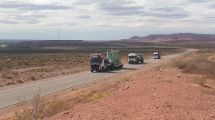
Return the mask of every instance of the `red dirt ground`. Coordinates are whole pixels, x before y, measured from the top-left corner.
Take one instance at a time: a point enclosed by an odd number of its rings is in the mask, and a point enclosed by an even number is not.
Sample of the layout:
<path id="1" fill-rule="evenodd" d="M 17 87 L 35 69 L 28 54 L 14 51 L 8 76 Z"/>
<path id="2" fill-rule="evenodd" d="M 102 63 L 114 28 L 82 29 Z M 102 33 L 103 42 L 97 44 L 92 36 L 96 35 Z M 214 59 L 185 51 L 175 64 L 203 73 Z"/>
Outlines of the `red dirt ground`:
<path id="1" fill-rule="evenodd" d="M 193 83 L 195 75 L 189 75 L 181 73 L 179 70 L 168 69 L 166 70 L 153 70 L 149 72 L 145 71 L 140 71 L 132 76 L 132 79 L 118 90 L 114 92 L 109 96 L 103 98 L 97 101 L 85 103 L 81 103 L 76 105 L 72 109 L 59 114 L 48 119 L 51 120 L 165 120 L 215 120 L 215 90 L 202 87 Z"/>

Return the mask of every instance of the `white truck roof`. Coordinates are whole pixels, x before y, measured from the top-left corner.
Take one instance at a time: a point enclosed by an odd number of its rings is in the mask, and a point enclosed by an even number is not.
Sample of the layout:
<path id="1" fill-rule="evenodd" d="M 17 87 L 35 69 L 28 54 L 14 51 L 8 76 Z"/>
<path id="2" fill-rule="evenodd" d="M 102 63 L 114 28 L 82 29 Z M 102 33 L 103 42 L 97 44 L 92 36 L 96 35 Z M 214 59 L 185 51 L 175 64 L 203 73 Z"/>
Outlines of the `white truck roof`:
<path id="1" fill-rule="evenodd" d="M 155 55 L 160 54 L 157 52 L 152 53 Z"/>
<path id="2" fill-rule="evenodd" d="M 135 53 L 129 53 L 128 56 L 137 56 L 137 54 Z"/>

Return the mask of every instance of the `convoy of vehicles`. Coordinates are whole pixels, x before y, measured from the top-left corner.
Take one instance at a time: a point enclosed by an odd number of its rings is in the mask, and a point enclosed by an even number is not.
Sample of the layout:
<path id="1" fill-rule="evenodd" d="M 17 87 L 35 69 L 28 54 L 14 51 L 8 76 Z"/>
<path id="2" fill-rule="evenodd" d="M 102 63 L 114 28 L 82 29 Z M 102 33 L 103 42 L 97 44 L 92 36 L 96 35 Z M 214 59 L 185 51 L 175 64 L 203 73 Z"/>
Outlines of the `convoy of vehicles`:
<path id="1" fill-rule="evenodd" d="M 144 59 L 142 55 L 140 54 L 135 53 L 131 53 L 129 54 L 128 55 L 128 64 L 139 64 L 139 63 L 143 64 L 144 63 Z"/>
<path id="2" fill-rule="evenodd" d="M 104 54 L 100 53 L 91 54 L 90 59 L 90 71 L 92 72 L 96 71 L 97 72 L 102 72 L 118 69 L 120 69 L 124 66 L 121 63 L 120 55 L 120 51 L 118 50 L 108 50 L 106 54 L 106 57 Z"/>
<path id="3" fill-rule="evenodd" d="M 91 54 L 90 59 L 90 71 L 92 72 L 96 71 L 97 72 L 107 72 L 111 70 L 121 69 L 124 66 L 121 64 L 121 60 L 120 51 L 118 50 L 107 50 L 107 53 L 105 54 L 101 53 L 97 53 Z M 144 62 L 144 60 L 143 55 L 135 53 L 129 53 L 128 56 L 128 64 L 143 64 Z M 161 58 L 160 53 L 159 51 L 153 53 L 153 58 L 155 59 L 159 59 Z"/>

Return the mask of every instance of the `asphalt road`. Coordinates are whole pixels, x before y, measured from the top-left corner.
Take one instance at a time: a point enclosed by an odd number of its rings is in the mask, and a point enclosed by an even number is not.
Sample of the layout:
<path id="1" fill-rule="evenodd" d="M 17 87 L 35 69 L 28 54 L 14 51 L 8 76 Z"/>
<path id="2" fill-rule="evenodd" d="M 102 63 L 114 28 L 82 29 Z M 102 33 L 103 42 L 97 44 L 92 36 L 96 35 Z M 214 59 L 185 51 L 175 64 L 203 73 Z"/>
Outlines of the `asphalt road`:
<path id="1" fill-rule="evenodd" d="M 5 87 L 0 89 L 0 109 L 8 107 L 19 103 L 24 101 L 31 100 L 38 92 L 42 95 L 46 95 L 64 90 L 70 88 L 76 87 L 97 81 L 102 80 L 102 78 L 108 77 L 116 75 L 120 73 L 132 71 L 136 69 L 146 69 L 154 66 L 175 57 L 179 56 L 183 54 L 188 54 L 193 50 L 188 50 L 188 51 L 178 54 L 165 56 L 160 60 L 151 59 L 145 60 L 146 64 L 132 65 L 125 65 L 123 69 L 119 71 L 115 71 L 108 73 L 92 73 L 88 71 L 83 72 L 76 74 L 61 76 L 53 78 L 46 79 L 28 83 L 24 84 L 17 85 L 10 87 Z"/>

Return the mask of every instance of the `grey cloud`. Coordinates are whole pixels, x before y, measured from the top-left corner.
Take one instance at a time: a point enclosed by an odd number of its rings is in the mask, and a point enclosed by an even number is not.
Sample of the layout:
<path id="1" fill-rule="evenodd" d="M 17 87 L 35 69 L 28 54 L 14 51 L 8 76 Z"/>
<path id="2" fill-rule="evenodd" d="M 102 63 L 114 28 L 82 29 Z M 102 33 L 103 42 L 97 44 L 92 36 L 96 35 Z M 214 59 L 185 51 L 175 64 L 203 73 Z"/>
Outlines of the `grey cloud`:
<path id="1" fill-rule="evenodd" d="M 211 8 L 215 8 L 215 2 L 214 4 L 210 4 L 209 7 Z"/>
<path id="2" fill-rule="evenodd" d="M 17 16 L 14 16 L 14 19 L 17 21 L 23 22 L 29 24 L 35 24 L 40 23 L 40 19 L 42 18 L 46 18 L 47 16 L 43 14 L 37 13 L 33 13 L 29 14 L 25 14 Z"/>
<path id="3" fill-rule="evenodd" d="M 2 19 L 1 23 L 8 24 L 34 24 L 40 23 L 42 19 L 47 17 L 48 16 L 44 13 L 39 11 L 35 12 L 37 11 L 26 12 L 22 11 L 15 11 L 13 12 L 7 12 L 1 15 L 2 18 L 0 20 Z"/>
<path id="4" fill-rule="evenodd" d="M 206 17 L 205 18 L 205 19 L 212 20 L 214 20 L 215 22 L 215 16 L 208 16 Z"/>
<path id="5" fill-rule="evenodd" d="M 78 5 L 95 4 L 99 10 L 104 12 L 105 14 L 117 16 L 123 16 L 138 15 L 143 17 L 146 16 L 154 17 L 159 18 L 185 18 L 190 16 L 190 14 L 181 8 L 177 6 L 164 6 L 160 7 L 148 8 L 151 7 L 146 5 L 144 6 L 136 6 L 138 5 L 134 2 L 136 1 L 126 0 L 105 0 L 107 1 L 101 0 L 95 0 L 87 1 L 79 0 L 75 2 L 80 4 Z"/>
<path id="6" fill-rule="evenodd" d="M 185 11 L 181 8 L 176 7 L 172 7 L 166 6 L 168 7 L 162 7 L 151 9 L 144 9 L 144 7 L 134 6 L 130 6 L 127 4 L 101 4 L 101 9 L 108 13 L 112 15 L 117 15 L 115 16 L 122 15 L 120 16 L 133 15 L 138 15 L 143 17 L 146 16 L 160 18 L 167 18 L 178 19 L 185 18 L 190 16 L 190 13 L 189 13 Z"/>
<path id="7" fill-rule="evenodd" d="M 181 18 L 185 18 L 191 16 L 191 14 L 183 9 L 179 7 L 175 6 L 165 6 L 163 7 L 156 7 L 147 9 L 147 12 L 143 13 L 146 15 L 154 17 L 163 18 L 175 18 L 173 19 L 177 18 L 179 19 Z"/>
<path id="8" fill-rule="evenodd" d="M 157 12 L 159 13 L 151 12 L 145 13 L 146 16 L 150 16 L 160 18 L 175 19 L 180 19 L 189 17 L 191 15 L 188 13 L 161 13 Z"/>
<path id="9" fill-rule="evenodd" d="M 70 7 L 62 5 L 50 4 L 37 4 L 26 2 L 10 1 L 6 1 L 8 2 L 4 2 L 0 4 L 0 8 L 8 9 L 12 9 L 27 10 L 63 10 L 70 9 Z"/>
<path id="10" fill-rule="evenodd" d="M 35 4 L 27 2 L 10 1 L 6 2 L 0 3 L 0 9 L 8 9 L 10 10 L 6 13 L 5 14 L 6 17 L 5 20 L 14 20 L 11 22 L 6 23 L 9 24 L 22 23 L 27 24 L 36 24 L 40 23 L 42 18 L 46 18 L 48 13 L 45 11 L 43 10 L 63 10 L 70 9 L 70 7 L 65 6 L 61 5 L 51 4 Z M 12 22 L 15 21 L 15 23 Z M 14 11 L 11 11 L 12 10 Z"/>
<path id="11" fill-rule="evenodd" d="M 195 3 L 203 3 L 214 2 L 214 0 L 188 0 L 188 2 Z"/>
<path id="12" fill-rule="evenodd" d="M 0 20 L 0 24 L 18 24 L 18 22 L 10 20 Z"/>
<path id="13" fill-rule="evenodd" d="M 188 2 L 199 3 L 207 1 L 208 0 L 188 0 Z"/>
<path id="14" fill-rule="evenodd" d="M 87 5 L 101 2 L 103 0 L 77 0 L 72 4 L 77 5 Z"/>
<path id="15" fill-rule="evenodd" d="M 82 19 L 89 19 L 92 18 L 88 15 L 80 15 L 79 18 Z"/>
<path id="16" fill-rule="evenodd" d="M 73 23 L 65 22 L 56 22 L 54 23 L 50 23 L 44 24 L 47 26 L 56 27 L 69 26 L 74 26 L 79 25 L 77 23 Z"/>
<path id="17" fill-rule="evenodd" d="M 201 19 L 195 19 L 183 20 L 183 22 L 194 23 L 203 24 L 201 23 L 205 24 L 207 23 L 210 24 L 214 24 L 215 22 L 215 20 L 214 19 L 210 19 L 204 18 L 206 19 L 203 18 Z"/>
<path id="18" fill-rule="evenodd" d="M 135 2 L 130 0 L 96 0 L 86 1 L 82 0 L 78 0 L 73 4 L 78 5 L 84 5 L 95 4 L 98 9 L 106 13 L 106 14 L 115 15 L 123 15 L 121 16 L 129 15 L 133 15 L 140 14 L 143 9 L 143 7 L 135 6 L 137 5 L 131 5 L 136 3 Z"/>
<path id="19" fill-rule="evenodd" d="M 152 8 L 149 10 L 158 11 L 171 12 L 179 11 L 183 11 L 183 9 L 175 6 L 167 6 L 163 7 Z"/>
<path id="20" fill-rule="evenodd" d="M 142 14 L 140 13 L 144 10 L 143 9 L 142 7 L 135 6 L 131 6 L 128 4 L 117 4 L 111 3 L 113 4 L 109 3 L 101 3 L 100 6 L 100 8 L 106 12 L 110 13 L 108 14 L 117 15 L 133 15 Z"/>

